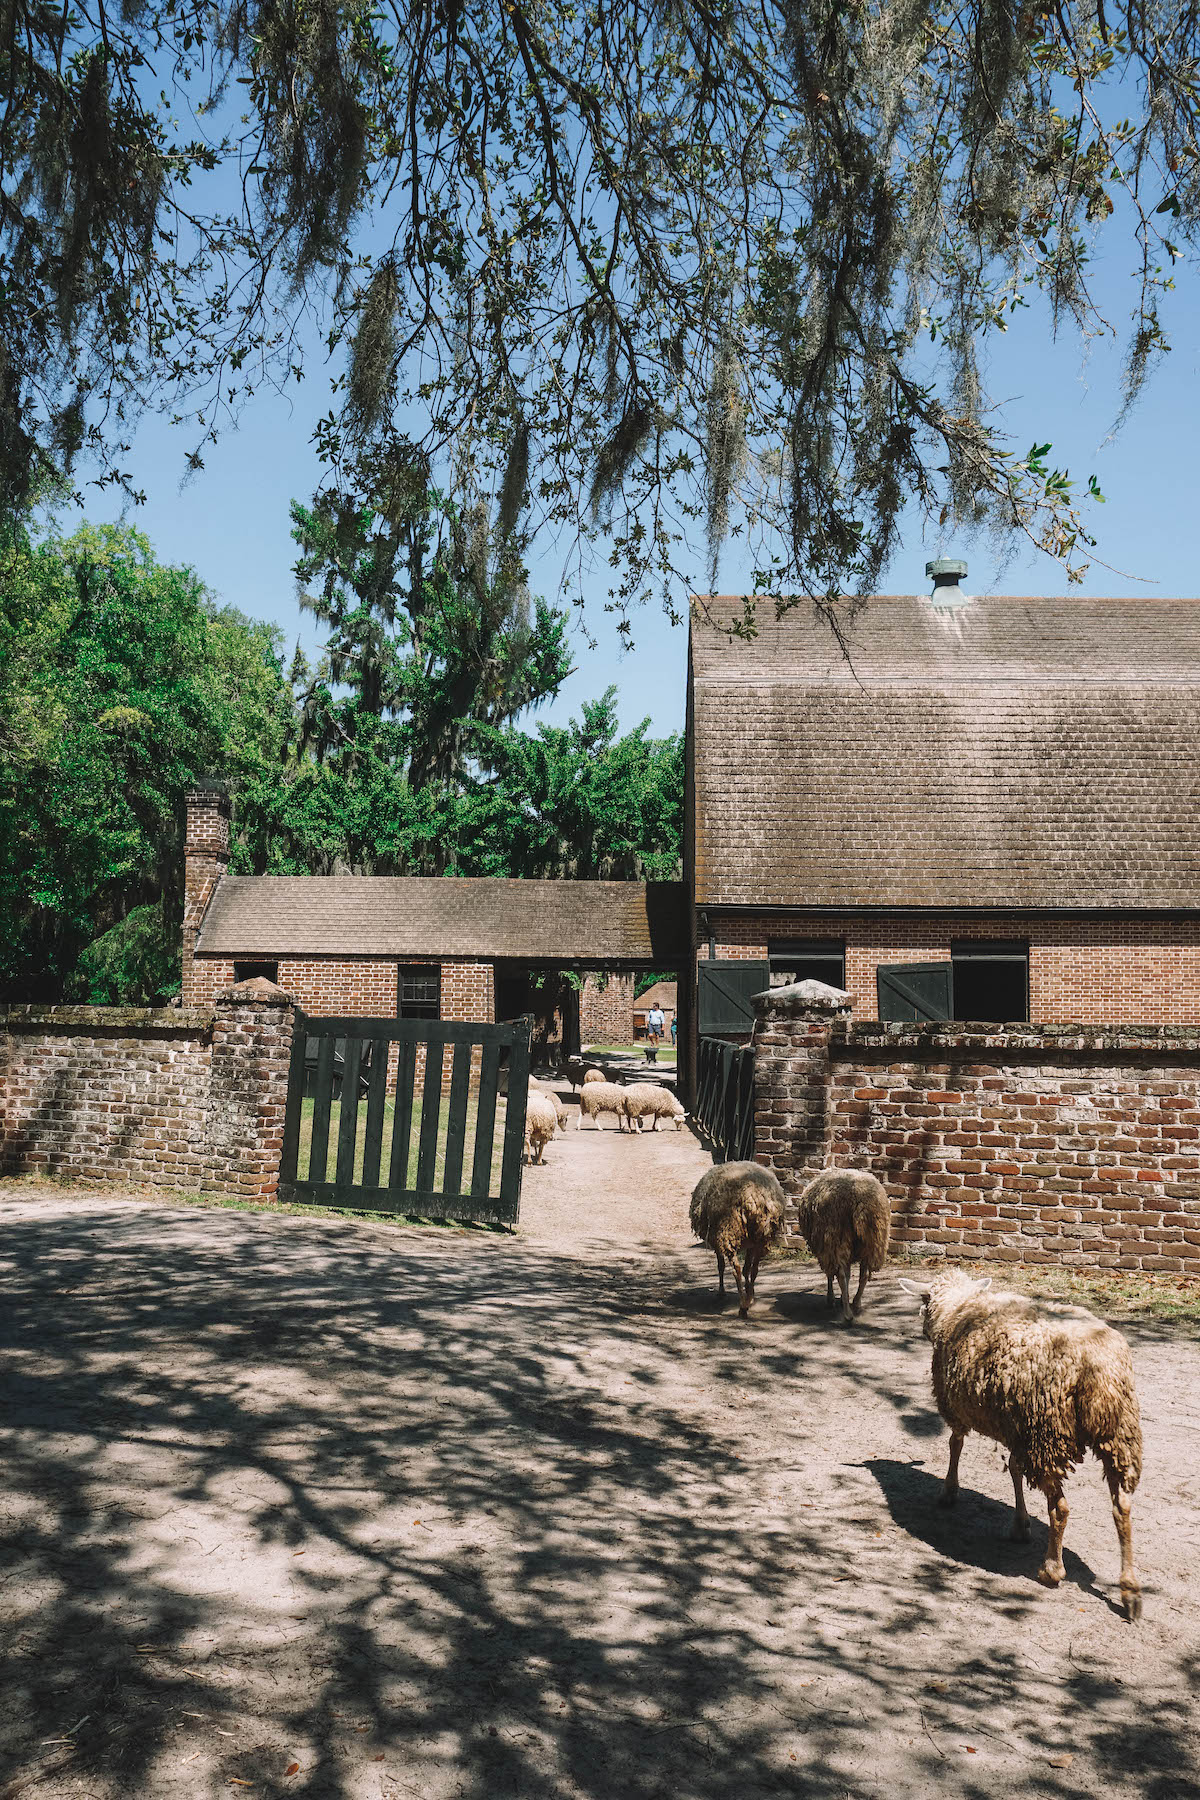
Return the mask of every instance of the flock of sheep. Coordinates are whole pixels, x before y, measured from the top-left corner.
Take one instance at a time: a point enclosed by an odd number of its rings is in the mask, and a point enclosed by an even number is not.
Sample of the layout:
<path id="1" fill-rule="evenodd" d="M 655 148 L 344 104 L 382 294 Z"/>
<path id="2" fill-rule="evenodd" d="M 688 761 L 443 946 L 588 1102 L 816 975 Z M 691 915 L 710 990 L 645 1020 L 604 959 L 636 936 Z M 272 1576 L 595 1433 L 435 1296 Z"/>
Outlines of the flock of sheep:
<path id="1" fill-rule="evenodd" d="M 1120 1592 L 1127 1619 L 1141 1617 L 1141 1590 L 1133 1566 L 1131 1504 L 1143 1463 L 1140 1417 L 1129 1347 L 1124 1337 L 1085 1309 L 992 1289 L 990 1279 L 975 1280 L 954 1268 L 925 1285 L 902 1279 L 899 1285 L 920 1298 L 923 1333 L 932 1345 L 932 1384 L 938 1410 L 951 1430 L 950 1463 L 940 1504 L 951 1507 L 958 1497 L 958 1465 L 965 1436 L 975 1430 L 1006 1448 L 1015 1501 L 1014 1539 L 1028 1542 L 1031 1528 L 1023 1488 L 1026 1481 L 1045 1495 L 1050 1539 L 1038 1579 L 1054 1587 L 1064 1578 L 1062 1547 L 1068 1512 L 1064 1494 L 1066 1478 L 1090 1450 L 1100 1460 L 1107 1481 L 1121 1552 Z M 797 1205 L 800 1230 L 827 1279 L 828 1305 L 834 1306 L 833 1280 L 839 1283 L 843 1318 L 850 1324 L 860 1308 L 867 1279 L 885 1264 L 891 1215 L 886 1189 L 864 1170 L 834 1169 L 820 1172 L 802 1191 Z M 733 1266 L 743 1318 L 749 1313 L 760 1261 L 784 1237 L 784 1196 L 775 1175 L 754 1161 L 719 1164 L 703 1175 L 692 1196 L 690 1220 L 694 1232 L 716 1255 L 721 1293 L 726 1262 Z M 858 1263 L 859 1279 L 853 1302 L 848 1296 L 852 1264 Z"/>
<path id="2" fill-rule="evenodd" d="M 1039 1489 L 1047 1501 L 1050 1539 L 1038 1580 L 1056 1587 L 1065 1575 L 1061 1549 L 1069 1511 L 1063 1494 L 1067 1477 L 1090 1451 L 1102 1462 L 1121 1552 L 1120 1591 L 1127 1619 L 1141 1617 L 1141 1590 L 1133 1565 L 1131 1502 L 1141 1474 L 1142 1438 L 1130 1350 L 1123 1336 L 1083 1308 L 992 1289 L 991 1279 L 975 1280 L 954 1268 L 924 1284 L 901 1279 L 900 1286 L 920 1299 L 923 1332 L 932 1345 L 932 1382 L 936 1404 L 951 1433 L 949 1467 L 940 1504 L 952 1507 L 958 1498 L 958 1465 L 965 1436 L 974 1430 L 1004 1446 L 1016 1501 L 1012 1538 L 1028 1542 L 1031 1531 L 1023 1484 Z M 834 1280 L 838 1281 L 843 1319 L 849 1324 L 860 1310 L 867 1281 L 883 1267 L 889 1247 L 891 1208 L 884 1186 L 866 1170 L 830 1169 L 816 1175 L 798 1197 L 798 1227 L 827 1279 L 827 1305 L 835 1307 Z M 784 1192 L 772 1171 L 753 1161 L 715 1165 L 702 1176 L 691 1197 L 690 1222 L 695 1235 L 716 1254 L 719 1292 L 725 1294 L 725 1265 L 733 1267 L 741 1318 L 749 1314 L 761 1261 L 785 1236 Z M 581 1075 L 579 1120 L 615 1111 L 619 1129 L 640 1130 L 643 1118 L 671 1117 L 681 1129 L 686 1114 L 673 1095 L 651 1083 L 617 1087 L 593 1070 Z M 537 1161 L 557 1128 L 566 1129 L 566 1111 L 550 1090 L 531 1082 L 526 1146 Z M 854 1263 L 860 1274 L 853 1301 L 848 1288 Z"/>

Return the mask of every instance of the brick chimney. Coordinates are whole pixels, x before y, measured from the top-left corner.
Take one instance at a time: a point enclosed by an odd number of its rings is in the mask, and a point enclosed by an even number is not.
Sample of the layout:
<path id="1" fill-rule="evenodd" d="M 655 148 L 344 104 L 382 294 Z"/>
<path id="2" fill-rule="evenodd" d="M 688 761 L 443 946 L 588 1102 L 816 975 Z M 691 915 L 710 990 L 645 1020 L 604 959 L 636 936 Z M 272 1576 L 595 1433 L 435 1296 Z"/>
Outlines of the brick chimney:
<path id="1" fill-rule="evenodd" d="M 184 892 L 184 911 L 182 937 L 182 997 L 185 1005 L 192 999 L 194 950 L 201 925 L 211 899 L 228 863 L 230 806 L 226 786 L 218 781 L 199 781 L 186 793 L 186 810 Z"/>

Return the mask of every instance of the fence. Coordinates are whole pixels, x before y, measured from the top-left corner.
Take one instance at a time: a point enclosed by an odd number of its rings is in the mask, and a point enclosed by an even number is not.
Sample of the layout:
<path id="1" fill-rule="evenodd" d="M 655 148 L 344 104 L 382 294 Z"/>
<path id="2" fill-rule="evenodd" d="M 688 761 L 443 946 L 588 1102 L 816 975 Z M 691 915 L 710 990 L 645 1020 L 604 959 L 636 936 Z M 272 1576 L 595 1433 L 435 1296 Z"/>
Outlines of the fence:
<path id="1" fill-rule="evenodd" d="M 704 1036 L 699 1039 L 695 1116 L 709 1138 L 720 1161 L 751 1160 L 755 1155 L 754 1082 L 754 1052 L 750 1047 L 738 1045 L 717 1037 Z"/>
<path id="2" fill-rule="evenodd" d="M 513 1223 L 518 1218 L 529 1062 L 530 1020 L 499 1024 L 352 1018 L 310 1018 L 296 1012 L 280 1181 L 296 1198 L 314 1203 L 482 1222 Z M 501 1064 L 507 1061 L 509 1095 L 499 1097 Z"/>

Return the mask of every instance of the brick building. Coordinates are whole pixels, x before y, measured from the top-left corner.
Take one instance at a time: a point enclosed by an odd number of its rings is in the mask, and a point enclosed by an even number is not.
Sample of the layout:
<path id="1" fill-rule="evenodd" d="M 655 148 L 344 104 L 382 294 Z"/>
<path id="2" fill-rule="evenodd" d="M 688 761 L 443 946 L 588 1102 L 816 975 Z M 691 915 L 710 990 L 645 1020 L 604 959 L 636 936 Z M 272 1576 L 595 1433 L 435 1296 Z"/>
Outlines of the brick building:
<path id="1" fill-rule="evenodd" d="M 620 1025 L 630 1041 L 635 970 L 677 963 L 687 954 L 686 908 L 681 884 L 396 877 L 252 877 L 228 875 L 229 806 L 221 786 L 200 784 L 187 797 L 182 999 L 185 1006 L 205 1006 L 233 983 L 261 975 L 277 983 L 311 1016 L 414 1017 L 485 1022 L 534 1014 L 536 1047 L 545 1053 L 576 1050 L 580 1042 L 580 992 L 559 978 L 563 971 L 605 971 L 606 983 L 584 982 L 586 1042 Z"/>
<path id="2" fill-rule="evenodd" d="M 776 621 L 760 612 L 756 638 L 732 636 L 742 600 L 707 600 L 694 609 L 689 660 L 685 882 L 692 891 L 697 1023 L 701 1032 L 747 1035 L 752 991 L 811 975 L 850 990 L 856 1019 L 1186 1024 L 1200 1022 L 1200 765 L 1195 734 L 1200 698 L 1200 601 L 1152 599 L 968 598 L 935 590 L 935 596 L 875 596 L 845 625 L 846 651 L 804 605 Z"/>

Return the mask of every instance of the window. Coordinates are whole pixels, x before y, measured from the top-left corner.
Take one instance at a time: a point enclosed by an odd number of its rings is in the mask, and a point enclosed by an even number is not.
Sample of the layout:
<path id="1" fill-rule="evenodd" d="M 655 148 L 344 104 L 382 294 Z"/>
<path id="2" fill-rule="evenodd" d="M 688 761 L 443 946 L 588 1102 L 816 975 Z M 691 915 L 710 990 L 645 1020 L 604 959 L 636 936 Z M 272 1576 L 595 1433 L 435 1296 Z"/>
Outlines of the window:
<path id="1" fill-rule="evenodd" d="M 413 965 L 398 965 L 398 994 L 397 1017 L 404 1019 L 441 1019 L 440 984 L 440 966 L 435 964 L 417 964 Z"/>
<path id="2" fill-rule="evenodd" d="M 262 978 L 275 983 L 278 979 L 278 961 L 235 961 L 233 965 L 234 982 L 238 983 L 255 978 Z"/>
<path id="3" fill-rule="evenodd" d="M 806 979 L 815 979 L 841 989 L 845 988 L 845 945 L 843 940 L 827 939 L 779 940 L 767 942 L 771 986 L 780 986 Z"/>
<path id="4" fill-rule="evenodd" d="M 1029 1020 L 1028 966 L 1028 944 L 1017 940 L 980 940 L 953 940 L 951 947 L 953 970 L 953 1015 L 956 1020 L 995 1023 Z"/>

